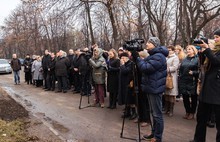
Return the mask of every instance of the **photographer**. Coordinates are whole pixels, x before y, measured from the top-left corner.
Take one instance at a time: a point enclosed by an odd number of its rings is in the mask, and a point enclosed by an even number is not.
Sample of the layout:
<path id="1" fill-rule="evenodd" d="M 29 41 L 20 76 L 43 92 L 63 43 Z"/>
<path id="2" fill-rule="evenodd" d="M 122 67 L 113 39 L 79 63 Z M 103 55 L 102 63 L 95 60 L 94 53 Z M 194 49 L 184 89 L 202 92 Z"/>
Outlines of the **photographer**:
<path id="1" fill-rule="evenodd" d="M 220 89 L 220 29 L 214 32 L 215 47 L 212 49 L 210 49 L 209 45 L 203 41 L 201 42 L 203 43 L 198 45 L 202 48 L 202 55 L 205 59 L 203 63 L 204 67 L 204 76 L 201 91 L 199 97 L 199 104 L 197 112 L 197 123 L 194 138 L 195 139 L 189 142 L 205 142 L 206 140 L 206 128 L 207 122 L 210 116 L 212 109 L 214 109 L 216 124 L 217 134 L 216 138 L 216 142 L 220 142 L 220 94 L 219 96 Z"/>
<path id="2" fill-rule="evenodd" d="M 80 92 L 81 90 L 81 95 L 85 96 L 86 95 L 91 95 L 91 91 L 90 78 L 90 67 L 88 61 L 88 59 L 86 59 L 87 53 L 88 55 L 87 51 L 84 51 L 87 49 L 82 49 L 84 50 L 77 50 L 76 52 L 77 58 L 76 63 L 78 66 L 78 68 L 74 68 L 74 70 L 79 72 L 79 82 L 76 83 L 82 82 L 81 83 L 81 87 Z"/>
<path id="3" fill-rule="evenodd" d="M 150 37 L 147 43 L 146 44 L 146 49 L 147 49 L 150 56 L 144 59 L 139 58 L 137 52 L 132 52 L 133 60 L 137 62 L 138 70 L 142 73 L 141 84 L 142 89 L 143 93 L 147 94 L 148 96 L 150 107 L 152 110 L 153 122 L 152 133 L 148 135 L 144 135 L 143 138 L 147 140 L 151 140 L 151 142 L 160 142 L 162 141 L 162 137 L 164 126 L 162 110 L 162 95 L 165 90 L 165 88 L 167 72 L 166 57 L 168 56 L 168 50 L 164 47 L 160 46 L 160 40 L 156 37 Z"/>

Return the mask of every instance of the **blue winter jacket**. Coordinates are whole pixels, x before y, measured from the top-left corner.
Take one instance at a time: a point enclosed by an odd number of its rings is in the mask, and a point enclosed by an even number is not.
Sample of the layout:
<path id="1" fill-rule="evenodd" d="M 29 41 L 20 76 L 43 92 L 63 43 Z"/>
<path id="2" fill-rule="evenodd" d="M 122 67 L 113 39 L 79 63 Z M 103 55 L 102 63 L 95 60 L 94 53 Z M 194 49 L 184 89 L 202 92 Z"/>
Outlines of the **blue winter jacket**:
<path id="1" fill-rule="evenodd" d="M 168 51 L 166 47 L 159 46 L 149 51 L 150 56 L 146 57 L 148 58 L 142 59 L 138 58 L 137 61 L 137 65 L 139 70 L 142 74 L 141 83 L 141 88 L 144 93 L 153 94 L 159 94 L 164 92 L 165 90 L 166 78 L 167 74 L 167 70 L 166 57 L 167 57 L 169 52 Z"/>

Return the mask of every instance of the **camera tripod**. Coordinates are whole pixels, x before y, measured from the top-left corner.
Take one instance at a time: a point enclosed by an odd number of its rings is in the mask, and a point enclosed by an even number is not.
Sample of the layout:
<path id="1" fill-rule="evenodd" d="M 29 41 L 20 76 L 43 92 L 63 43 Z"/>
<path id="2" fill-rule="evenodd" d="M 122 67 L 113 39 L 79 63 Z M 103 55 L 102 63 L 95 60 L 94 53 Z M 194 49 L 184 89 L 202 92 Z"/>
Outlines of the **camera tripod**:
<path id="1" fill-rule="evenodd" d="M 138 142 L 142 142 L 140 141 L 144 139 L 141 138 L 140 129 L 140 120 L 139 116 L 140 112 L 139 100 L 138 96 L 140 92 L 139 80 L 138 75 L 138 71 L 137 66 L 135 61 L 132 68 L 133 75 L 134 89 L 134 94 L 136 98 L 135 97 L 136 101 L 137 110 L 137 114 L 138 124 L 137 122 L 138 130 L 138 138 L 131 138 L 123 136 L 124 127 L 125 123 L 125 116 L 124 114 L 122 125 L 120 137 L 124 139 L 133 140 Z M 129 97 L 126 97 L 125 102 L 125 109 L 128 105 L 128 101 L 127 98 Z M 149 106 L 150 112 L 152 115 L 152 110 L 150 106 L 151 106 L 150 104 L 150 100 L 149 102 Z M 152 117 L 150 114 L 150 122 L 152 122 Z M 153 128 L 152 123 L 150 123 L 151 129 Z M 148 95 L 147 98 L 149 98 Z"/>
<path id="2" fill-rule="evenodd" d="M 88 98 L 88 105 L 83 107 L 81 106 L 82 102 L 82 99 L 84 95 L 83 96 L 83 91 L 81 90 L 80 94 L 80 98 L 79 109 L 85 109 L 83 108 L 93 107 L 90 105 L 90 101 L 91 91 L 89 86 L 90 84 L 89 78 L 90 79 L 89 77 L 86 81 L 86 94 Z M 90 89 L 90 93 L 89 91 Z"/>
<path id="3" fill-rule="evenodd" d="M 138 83 L 137 70 L 135 62 L 132 66 L 133 78 L 134 89 L 134 93 L 136 97 L 136 106 L 139 106 L 138 97 L 139 90 Z M 137 110 L 137 114 L 138 124 L 137 122 L 138 126 L 138 139 L 134 138 L 130 138 L 126 137 L 123 136 L 125 121 L 125 114 L 123 118 L 123 119 L 121 132 L 120 137 L 125 139 L 134 140 L 139 142 L 141 141 L 140 130 L 139 114 L 139 107 L 136 108 L 138 108 Z M 128 102 L 127 98 L 129 97 L 126 97 L 125 102 L 125 109 L 126 109 L 128 105 Z M 128 95 L 127 93 L 126 95 Z"/>

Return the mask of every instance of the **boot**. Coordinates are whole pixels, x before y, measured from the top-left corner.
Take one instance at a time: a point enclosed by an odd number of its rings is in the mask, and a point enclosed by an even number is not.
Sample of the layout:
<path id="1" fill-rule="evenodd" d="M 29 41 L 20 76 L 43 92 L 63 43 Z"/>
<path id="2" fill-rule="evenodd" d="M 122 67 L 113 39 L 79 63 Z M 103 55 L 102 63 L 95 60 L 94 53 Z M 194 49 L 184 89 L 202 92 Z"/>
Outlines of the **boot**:
<path id="1" fill-rule="evenodd" d="M 127 118 L 131 116 L 130 110 L 131 110 L 130 106 L 126 106 L 124 112 L 123 111 L 124 114 L 120 117 L 124 118 Z"/>
<path id="2" fill-rule="evenodd" d="M 168 116 L 171 117 L 173 116 L 174 103 L 172 103 L 170 102 L 169 112 Z"/>
<path id="3" fill-rule="evenodd" d="M 183 117 L 183 119 L 187 119 L 190 114 L 188 113 L 186 113 Z"/>
<path id="4" fill-rule="evenodd" d="M 187 118 L 187 120 L 191 120 L 194 119 L 194 114 L 192 113 L 191 112 Z"/>
<path id="5" fill-rule="evenodd" d="M 116 109 L 117 94 L 115 93 L 114 92 L 113 97 L 111 109 Z"/>
<path id="6" fill-rule="evenodd" d="M 133 107 L 131 109 L 131 115 L 129 119 L 130 120 L 132 120 L 136 118 L 137 116 L 136 109 L 137 108 Z"/>
<path id="7" fill-rule="evenodd" d="M 112 107 L 113 100 L 113 96 L 110 92 L 109 99 L 109 106 L 107 108 L 111 109 Z"/>
<path id="8" fill-rule="evenodd" d="M 167 114 L 169 114 L 170 109 L 169 111 L 170 107 L 170 102 L 169 101 L 165 101 L 164 113 Z"/>

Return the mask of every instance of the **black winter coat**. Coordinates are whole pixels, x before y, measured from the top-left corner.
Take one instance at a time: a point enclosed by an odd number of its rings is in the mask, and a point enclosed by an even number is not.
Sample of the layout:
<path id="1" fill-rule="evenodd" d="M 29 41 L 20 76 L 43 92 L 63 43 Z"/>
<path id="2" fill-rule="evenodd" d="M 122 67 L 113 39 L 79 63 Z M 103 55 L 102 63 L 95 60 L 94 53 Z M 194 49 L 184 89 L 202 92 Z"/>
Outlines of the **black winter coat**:
<path id="1" fill-rule="evenodd" d="M 11 61 L 11 66 L 13 70 L 13 71 L 17 71 L 21 70 L 21 64 L 20 60 L 16 58 L 15 60 L 14 57 Z"/>
<path id="2" fill-rule="evenodd" d="M 44 55 L 42 59 L 42 66 L 43 70 L 48 70 L 48 67 L 51 60 L 51 56 L 48 54 L 49 55 Z"/>
<path id="3" fill-rule="evenodd" d="M 69 60 L 67 57 L 62 57 L 58 59 L 55 64 L 55 70 L 56 76 L 67 76 L 67 71 L 70 65 Z"/>
<path id="4" fill-rule="evenodd" d="M 31 58 L 25 58 L 24 63 L 24 72 L 31 72 L 32 63 L 33 63 Z"/>
<path id="5" fill-rule="evenodd" d="M 133 79 L 133 64 L 134 64 L 133 62 L 129 60 L 129 61 L 124 64 L 125 65 L 120 66 L 119 79 L 119 86 L 118 103 L 119 105 L 123 105 L 126 104 L 126 100 L 127 102 L 127 104 L 134 104 L 135 102 L 135 97 L 133 95 L 133 87 L 130 86 L 130 83 Z"/>
<path id="6" fill-rule="evenodd" d="M 56 59 L 54 58 L 53 60 L 52 57 L 48 67 L 48 73 L 50 74 L 54 74 L 55 72 Z"/>
<path id="7" fill-rule="evenodd" d="M 107 63 L 108 68 L 107 73 L 107 91 L 111 93 L 118 93 L 118 86 L 119 78 L 120 64 L 120 60 L 118 59 L 109 59 Z"/>
<path id="8" fill-rule="evenodd" d="M 212 53 L 211 49 L 207 49 L 202 53 L 209 59 L 209 63 L 211 63 L 208 65 L 209 67 L 207 71 L 205 73 L 204 83 L 202 87 L 201 93 L 199 96 L 200 101 L 206 103 L 211 104 L 220 105 L 220 52 L 218 52 L 215 54 Z"/>
<path id="9" fill-rule="evenodd" d="M 182 62 L 179 69 L 179 83 L 178 81 L 179 92 L 180 94 L 189 95 L 197 95 L 196 90 L 197 90 L 198 74 L 198 57 L 197 55 L 193 57 L 186 57 Z M 193 75 L 190 75 L 189 72 L 190 70 L 193 71 Z"/>
<path id="10" fill-rule="evenodd" d="M 68 55 L 67 58 L 69 59 L 70 65 L 69 71 L 70 73 L 73 69 L 73 66 L 75 58 L 75 55 Z"/>
<path id="11" fill-rule="evenodd" d="M 86 54 L 82 53 L 79 55 L 80 56 L 76 58 L 75 63 L 75 68 L 78 68 L 79 72 L 79 74 L 84 75 L 89 71 L 90 67 L 88 62 L 85 57 L 85 55 Z"/>

